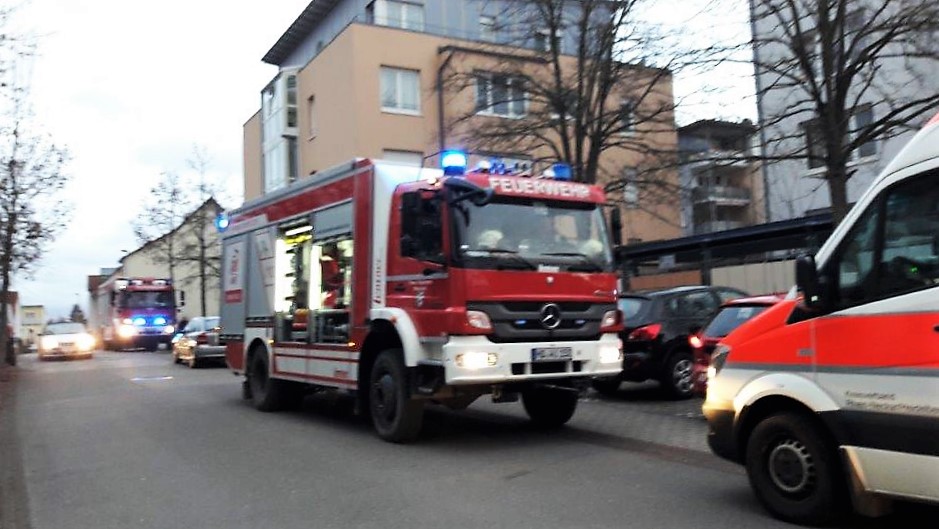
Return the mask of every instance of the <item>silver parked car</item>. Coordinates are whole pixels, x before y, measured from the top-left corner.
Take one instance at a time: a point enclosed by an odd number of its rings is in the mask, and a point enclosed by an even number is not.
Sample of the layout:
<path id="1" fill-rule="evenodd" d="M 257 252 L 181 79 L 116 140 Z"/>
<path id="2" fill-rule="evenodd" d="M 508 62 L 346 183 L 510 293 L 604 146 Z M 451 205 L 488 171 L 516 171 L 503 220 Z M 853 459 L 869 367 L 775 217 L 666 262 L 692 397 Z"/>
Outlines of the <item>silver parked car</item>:
<path id="1" fill-rule="evenodd" d="M 225 345 L 219 345 L 219 316 L 210 317 L 198 317 L 192 318 L 181 332 L 181 336 L 173 344 L 172 354 L 174 363 L 185 362 L 191 369 L 207 361 L 222 361 L 225 357 Z"/>

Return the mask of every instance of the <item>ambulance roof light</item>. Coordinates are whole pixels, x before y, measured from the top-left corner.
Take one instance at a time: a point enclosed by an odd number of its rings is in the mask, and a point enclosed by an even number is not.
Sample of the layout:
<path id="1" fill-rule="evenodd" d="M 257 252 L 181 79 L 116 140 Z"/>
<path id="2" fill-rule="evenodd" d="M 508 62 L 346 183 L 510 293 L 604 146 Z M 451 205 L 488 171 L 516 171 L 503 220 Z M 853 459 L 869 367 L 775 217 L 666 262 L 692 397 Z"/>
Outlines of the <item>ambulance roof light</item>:
<path id="1" fill-rule="evenodd" d="M 219 232 L 224 232 L 228 228 L 230 224 L 230 220 L 227 214 L 223 212 L 218 215 L 215 220 L 215 226 Z"/>
<path id="2" fill-rule="evenodd" d="M 570 165 L 565 163 L 556 163 L 552 165 L 552 170 L 555 180 L 568 181 L 572 180 L 572 169 Z"/>
<path id="3" fill-rule="evenodd" d="M 441 156 L 441 166 L 445 175 L 461 175 L 465 174 L 467 165 L 467 156 L 464 152 L 455 150 L 450 150 L 442 152 Z"/>

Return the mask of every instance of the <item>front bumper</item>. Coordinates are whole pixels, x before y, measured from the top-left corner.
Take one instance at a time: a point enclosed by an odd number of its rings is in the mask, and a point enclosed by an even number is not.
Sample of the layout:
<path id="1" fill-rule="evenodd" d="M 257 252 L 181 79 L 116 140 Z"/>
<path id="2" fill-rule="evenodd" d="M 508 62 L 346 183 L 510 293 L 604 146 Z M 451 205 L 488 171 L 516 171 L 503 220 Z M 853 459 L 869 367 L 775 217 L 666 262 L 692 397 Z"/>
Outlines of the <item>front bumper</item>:
<path id="1" fill-rule="evenodd" d="M 195 348 L 195 357 L 201 359 L 218 358 L 220 359 L 225 357 L 226 350 L 225 346 L 200 345 Z"/>
<path id="2" fill-rule="evenodd" d="M 615 361 L 604 363 L 600 361 L 601 349 L 609 353 L 614 349 L 622 351 L 621 341 L 616 334 L 605 334 L 595 341 L 502 343 L 495 343 L 482 336 L 454 336 L 441 348 L 446 384 L 458 385 L 507 383 L 532 380 L 568 378 L 590 376 L 615 376 L 622 370 L 622 360 L 618 354 Z M 573 357 L 567 361 L 532 362 L 532 349 L 547 347 L 571 347 Z M 493 353 L 497 356 L 494 365 L 474 368 L 457 365 L 457 355 L 468 353 Z"/>
<path id="3" fill-rule="evenodd" d="M 722 406 L 715 406 L 707 400 L 702 409 L 708 424 L 707 442 L 713 453 L 725 459 L 738 463 L 743 463 L 737 442 L 735 431 L 735 419 L 736 415 L 733 409 Z"/>

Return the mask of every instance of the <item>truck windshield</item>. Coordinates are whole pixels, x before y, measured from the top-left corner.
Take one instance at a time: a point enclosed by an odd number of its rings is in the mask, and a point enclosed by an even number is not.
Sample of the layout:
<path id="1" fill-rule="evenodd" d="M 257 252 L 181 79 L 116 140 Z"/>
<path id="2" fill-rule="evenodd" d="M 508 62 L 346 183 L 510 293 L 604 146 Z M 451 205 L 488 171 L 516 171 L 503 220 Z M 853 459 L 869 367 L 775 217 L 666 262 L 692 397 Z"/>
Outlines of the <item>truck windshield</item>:
<path id="1" fill-rule="evenodd" d="M 604 217 L 598 204 L 557 201 L 532 201 L 497 197 L 483 207 L 465 201 L 455 204 L 451 217 L 455 226 L 455 259 L 458 265 L 472 268 L 536 270 L 554 266 L 559 270 L 585 272 L 612 272 L 613 262 Z"/>
<path id="2" fill-rule="evenodd" d="M 171 292 L 123 292 L 120 298 L 119 307 L 124 308 L 138 309 L 141 308 L 171 308 L 173 305 L 173 296 Z"/>

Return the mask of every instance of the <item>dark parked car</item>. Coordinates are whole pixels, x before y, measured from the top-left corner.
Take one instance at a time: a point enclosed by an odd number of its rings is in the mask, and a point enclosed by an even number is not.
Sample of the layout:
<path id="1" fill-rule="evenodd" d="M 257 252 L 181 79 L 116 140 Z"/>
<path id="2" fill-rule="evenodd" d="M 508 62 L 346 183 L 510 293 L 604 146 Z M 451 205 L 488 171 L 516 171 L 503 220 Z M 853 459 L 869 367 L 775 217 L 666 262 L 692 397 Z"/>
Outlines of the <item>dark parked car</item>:
<path id="1" fill-rule="evenodd" d="M 196 317 L 191 319 L 182 331 L 182 336 L 173 343 L 173 359 L 175 363 L 186 362 L 191 369 L 206 361 L 224 361 L 225 355 L 225 345 L 219 345 L 219 317 Z"/>
<path id="2" fill-rule="evenodd" d="M 783 300 L 785 296 L 780 294 L 741 298 L 724 303 L 719 310 L 702 331 L 689 337 L 689 342 L 692 347 L 694 360 L 693 375 L 693 394 L 705 398 L 707 386 L 707 370 L 710 364 L 710 357 L 719 341 L 745 322 L 755 317 L 770 307 Z"/>
<path id="3" fill-rule="evenodd" d="M 607 395 L 615 393 L 623 381 L 639 382 L 652 379 L 659 381 L 663 389 L 673 398 L 688 398 L 692 396 L 692 377 L 693 359 L 689 336 L 696 333 L 717 311 L 721 304 L 729 300 L 747 296 L 746 292 L 726 287 L 688 286 L 647 292 L 621 295 L 619 306 L 624 315 L 625 329 L 621 334 L 624 348 L 623 371 L 616 377 L 594 379 L 593 386 L 599 393 Z"/>

